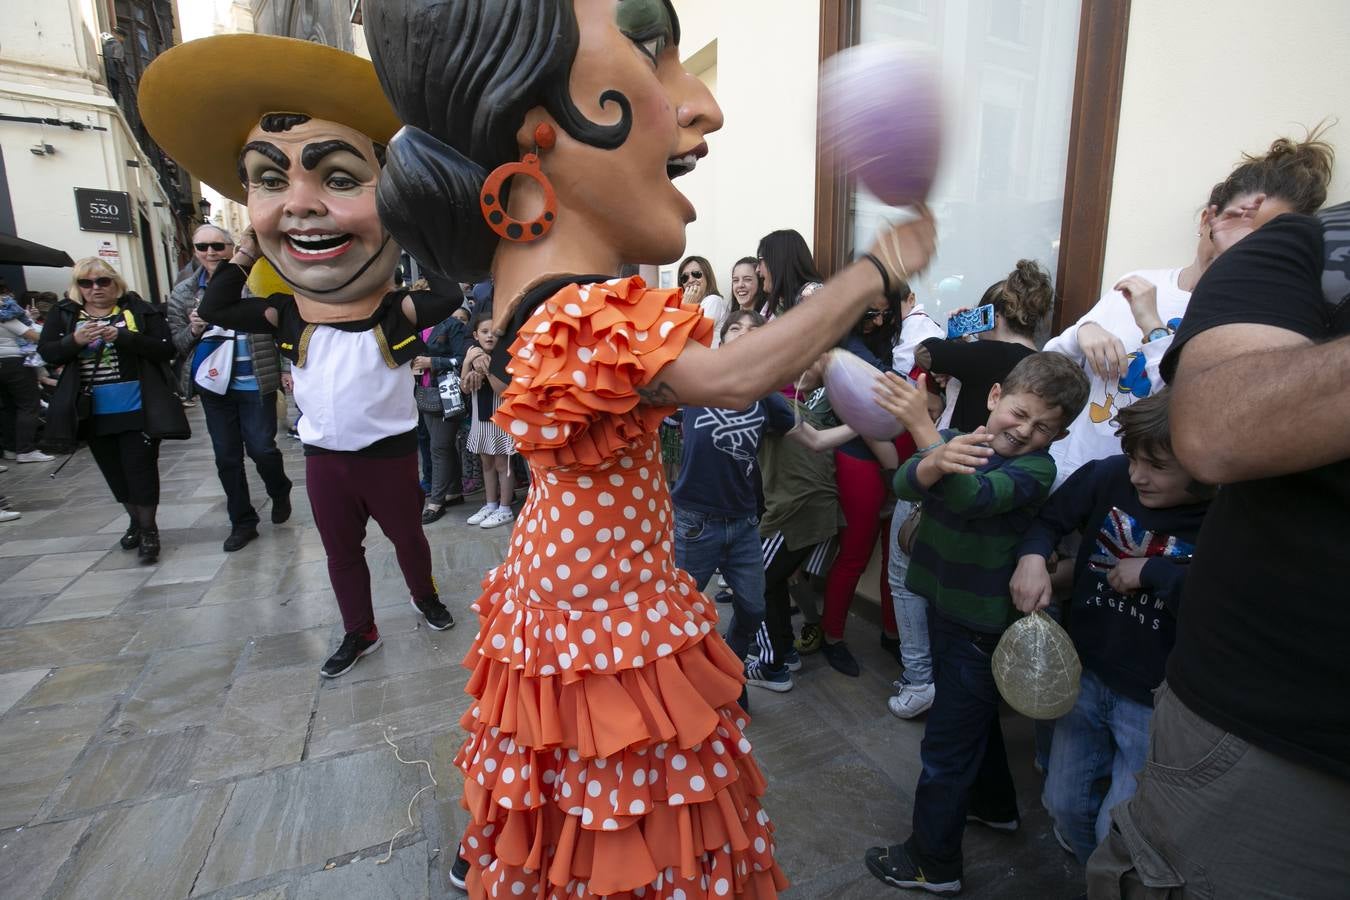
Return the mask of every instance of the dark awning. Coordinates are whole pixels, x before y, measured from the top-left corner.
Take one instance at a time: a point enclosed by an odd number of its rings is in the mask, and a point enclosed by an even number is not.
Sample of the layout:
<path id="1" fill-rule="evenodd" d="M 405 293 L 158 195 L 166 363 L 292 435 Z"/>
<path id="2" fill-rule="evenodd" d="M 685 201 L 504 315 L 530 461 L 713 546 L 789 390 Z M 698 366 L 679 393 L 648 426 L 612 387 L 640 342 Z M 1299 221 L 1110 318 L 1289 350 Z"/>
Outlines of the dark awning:
<path id="1" fill-rule="evenodd" d="M 65 251 L 59 250 L 14 236 L 0 233 L 0 264 L 54 267 L 69 267 L 73 265 L 73 260 Z"/>

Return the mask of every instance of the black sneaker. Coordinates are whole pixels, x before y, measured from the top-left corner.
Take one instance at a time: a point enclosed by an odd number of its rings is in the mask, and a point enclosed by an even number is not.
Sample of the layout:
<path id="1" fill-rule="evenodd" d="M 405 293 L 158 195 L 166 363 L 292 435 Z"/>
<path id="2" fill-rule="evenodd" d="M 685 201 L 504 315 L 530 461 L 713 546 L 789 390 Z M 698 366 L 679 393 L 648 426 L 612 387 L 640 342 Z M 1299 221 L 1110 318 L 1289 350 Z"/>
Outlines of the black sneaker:
<path id="1" fill-rule="evenodd" d="M 462 505 L 466 502 L 465 497 L 461 494 L 455 495 L 448 495 L 443 498 L 443 507 L 457 506 Z"/>
<path id="2" fill-rule="evenodd" d="M 860 677 L 860 666 L 843 641 L 832 643 L 825 641 L 822 645 L 821 650 L 831 667 L 843 674 L 852 677 Z"/>
<path id="3" fill-rule="evenodd" d="M 466 890 L 466 880 L 470 867 L 469 862 L 462 855 L 457 855 L 455 861 L 450 870 L 449 879 L 452 885 L 461 890 Z"/>
<path id="4" fill-rule="evenodd" d="M 1020 818 L 1015 810 L 998 813 L 988 810 L 976 810 L 972 808 L 967 812 L 966 821 L 979 824 L 1002 833 L 1014 833 L 1020 828 Z"/>
<path id="5" fill-rule="evenodd" d="M 274 524 L 282 524 L 288 521 L 293 511 L 291 501 L 289 495 L 278 498 L 273 498 L 271 512 L 271 522 Z"/>
<path id="6" fill-rule="evenodd" d="M 141 542 L 141 530 L 137 524 L 131 524 L 124 533 L 119 542 L 122 549 L 127 550 L 137 549 Z"/>
<path id="7" fill-rule="evenodd" d="M 452 615 L 438 598 L 421 601 L 411 598 L 412 605 L 424 616 L 429 627 L 434 630 L 441 631 L 451 628 L 455 624 Z"/>
<path id="8" fill-rule="evenodd" d="M 889 847 L 873 847 L 866 851 L 864 861 L 869 872 L 889 886 L 906 889 L 917 889 L 939 894 L 958 894 L 962 887 L 960 877 L 940 879 L 931 877 L 912 859 L 903 845 L 893 845 Z"/>
<path id="9" fill-rule="evenodd" d="M 139 563 L 147 565 L 154 564 L 159 559 L 161 547 L 158 529 L 141 529 L 138 553 Z"/>
<path id="10" fill-rule="evenodd" d="M 421 523 L 424 525 L 429 525 L 439 520 L 444 514 L 444 507 L 427 504 L 424 508 L 421 514 Z"/>
<path id="11" fill-rule="evenodd" d="M 234 528 L 223 544 L 223 551 L 228 552 L 234 552 L 240 550 L 253 540 L 259 537 L 257 529 L 253 527 Z"/>
<path id="12" fill-rule="evenodd" d="M 373 652 L 382 645 L 382 640 L 377 631 L 373 639 L 368 639 L 357 632 L 346 634 L 339 648 L 321 667 L 321 675 L 326 678 L 335 678 L 349 671 L 360 658 Z"/>
<path id="13" fill-rule="evenodd" d="M 726 589 L 718 592 L 714 597 L 715 602 L 723 604 L 730 604 L 733 600 L 733 593 L 730 589 Z"/>

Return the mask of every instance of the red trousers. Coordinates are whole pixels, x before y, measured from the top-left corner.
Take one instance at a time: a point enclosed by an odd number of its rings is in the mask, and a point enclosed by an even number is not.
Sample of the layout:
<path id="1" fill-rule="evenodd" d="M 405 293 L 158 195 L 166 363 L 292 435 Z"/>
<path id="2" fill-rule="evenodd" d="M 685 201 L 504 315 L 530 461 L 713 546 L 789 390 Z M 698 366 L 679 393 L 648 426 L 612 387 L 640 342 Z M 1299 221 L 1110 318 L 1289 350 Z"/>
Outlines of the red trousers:
<path id="1" fill-rule="evenodd" d="M 879 516 L 888 494 L 880 465 L 873 459 L 864 460 L 835 451 L 837 489 L 846 524 L 838 533 L 838 553 L 826 578 L 822 631 L 831 640 L 842 640 L 848 613 L 860 579 L 869 562 L 878 536 L 889 533 Z M 897 629 L 888 576 L 889 541 L 884 541 L 880 585 L 884 632 L 895 634 Z"/>

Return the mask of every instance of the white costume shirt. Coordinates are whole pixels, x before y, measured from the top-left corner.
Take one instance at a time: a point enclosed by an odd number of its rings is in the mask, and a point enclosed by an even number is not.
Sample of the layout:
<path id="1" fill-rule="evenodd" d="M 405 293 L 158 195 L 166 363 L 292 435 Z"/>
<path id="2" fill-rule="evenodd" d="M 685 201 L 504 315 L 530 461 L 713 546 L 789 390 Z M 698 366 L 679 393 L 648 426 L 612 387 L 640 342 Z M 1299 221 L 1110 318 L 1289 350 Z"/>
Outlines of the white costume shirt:
<path id="1" fill-rule="evenodd" d="M 387 365 L 373 329 L 355 333 L 321 325 L 312 332 L 306 355 L 307 365 L 292 368 L 296 404 L 303 414 L 298 425 L 299 438 L 305 444 L 333 451 L 359 451 L 383 439 L 406 433 L 417 427 L 418 415 L 413 392 L 410 363 L 393 369 Z"/>
<path id="2" fill-rule="evenodd" d="M 1063 353 L 1082 366 L 1090 382 L 1089 403 L 1069 427 L 1069 435 L 1049 446 L 1057 467 L 1055 490 L 1085 462 L 1121 454 L 1121 445 L 1112 419 L 1119 410 L 1161 388 L 1163 384 L 1158 367 L 1172 340 L 1171 336 L 1145 344 L 1126 299 L 1119 291 L 1110 290 L 1076 323 L 1048 342 L 1043 349 Z M 1127 367 L 1114 384 L 1109 385 L 1091 369 L 1077 338 L 1079 328 L 1086 322 L 1094 322 L 1122 341 L 1127 355 Z M 1191 294 L 1177 286 L 1181 269 L 1135 271 L 1126 274 L 1142 278 L 1156 285 L 1158 313 L 1164 324 L 1175 326 L 1184 315 Z"/>

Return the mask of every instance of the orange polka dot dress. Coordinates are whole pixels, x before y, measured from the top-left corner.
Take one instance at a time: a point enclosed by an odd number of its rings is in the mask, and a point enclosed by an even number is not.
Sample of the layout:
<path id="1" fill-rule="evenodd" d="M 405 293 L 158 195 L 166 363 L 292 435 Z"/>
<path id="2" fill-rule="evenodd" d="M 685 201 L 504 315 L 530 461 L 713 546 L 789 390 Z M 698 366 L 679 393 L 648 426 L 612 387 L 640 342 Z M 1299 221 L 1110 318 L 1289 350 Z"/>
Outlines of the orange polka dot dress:
<path id="1" fill-rule="evenodd" d="M 673 561 L 673 513 L 659 455 L 658 424 L 670 408 L 640 405 L 636 391 L 694 340 L 707 344 L 713 324 L 694 307 L 682 307 L 676 290 L 648 290 L 639 277 L 565 287 L 538 307 L 511 347 L 510 382 L 495 418 L 532 465 L 531 493 L 514 527 L 506 560 L 487 574 L 478 602 L 479 632 L 465 660 L 474 703 L 460 722 L 470 734 L 454 761 L 465 776 L 463 803 L 471 816 L 460 850 L 470 864 L 470 897 L 563 900 L 600 897 L 687 900 L 775 897 L 788 883 L 774 859 L 773 828 L 758 801 L 766 786 L 744 733 L 748 719 L 737 704 L 743 685 L 742 663 L 718 635 L 716 611 Z"/>

